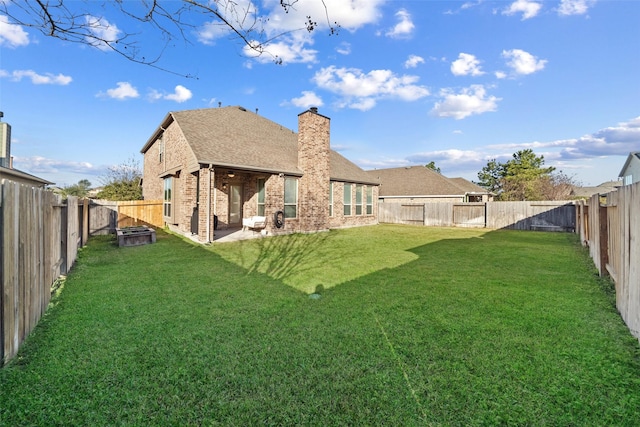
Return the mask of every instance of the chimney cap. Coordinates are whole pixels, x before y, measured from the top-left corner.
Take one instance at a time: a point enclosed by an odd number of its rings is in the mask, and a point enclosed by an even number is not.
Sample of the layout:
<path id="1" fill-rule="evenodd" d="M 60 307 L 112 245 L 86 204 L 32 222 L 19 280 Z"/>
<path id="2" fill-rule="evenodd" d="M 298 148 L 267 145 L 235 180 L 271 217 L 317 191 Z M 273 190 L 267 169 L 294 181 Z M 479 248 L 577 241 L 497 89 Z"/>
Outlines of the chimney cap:
<path id="1" fill-rule="evenodd" d="M 318 112 L 318 108 L 316 107 L 310 107 L 309 111 L 310 110 L 313 113 L 317 114 Z"/>

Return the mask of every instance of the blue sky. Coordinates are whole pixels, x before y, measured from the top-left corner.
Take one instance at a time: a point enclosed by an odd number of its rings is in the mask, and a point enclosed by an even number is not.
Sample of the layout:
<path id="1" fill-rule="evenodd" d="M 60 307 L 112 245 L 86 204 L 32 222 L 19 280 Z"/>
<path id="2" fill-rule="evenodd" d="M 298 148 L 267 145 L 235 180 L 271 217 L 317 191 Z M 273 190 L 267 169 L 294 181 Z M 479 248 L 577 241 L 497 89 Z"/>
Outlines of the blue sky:
<path id="1" fill-rule="evenodd" d="M 189 18 L 194 27 L 185 30 L 188 43 L 178 38 L 164 48 L 159 34 L 110 10 L 88 10 L 100 23 L 106 37 L 132 31 L 146 59 L 161 55 L 155 67 L 136 64 L 109 50 L 47 37 L 33 28 L 12 24 L 0 14 L 0 110 L 12 128 L 12 153 L 15 167 L 64 186 L 86 178 L 97 186 L 109 166 L 121 164 L 133 157 L 141 162 L 140 149 L 169 111 L 239 105 L 297 131 L 297 114 L 314 105 L 331 120 L 331 147 L 365 169 L 420 165 L 434 160 L 445 176 L 474 180 L 490 158 L 505 162 L 518 150 L 529 148 L 545 157 L 546 165 L 554 166 L 584 185 L 596 185 L 616 178 L 629 152 L 640 150 L 640 2 L 631 0 L 493 1 L 439 1 L 325 0 L 329 21 L 341 24 L 337 35 L 329 35 L 321 0 L 301 0 L 286 14 L 275 0 L 252 3 L 259 17 L 267 17 L 265 34 L 276 37 L 262 56 L 256 57 L 238 41 L 196 14 Z M 299 29 L 309 14 L 319 25 L 311 34 Z M 70 7 L 92 7 L 103 2 L 65 2 Z M 273 63 L 274 54 L 283 60 L 281 65 Z"/>

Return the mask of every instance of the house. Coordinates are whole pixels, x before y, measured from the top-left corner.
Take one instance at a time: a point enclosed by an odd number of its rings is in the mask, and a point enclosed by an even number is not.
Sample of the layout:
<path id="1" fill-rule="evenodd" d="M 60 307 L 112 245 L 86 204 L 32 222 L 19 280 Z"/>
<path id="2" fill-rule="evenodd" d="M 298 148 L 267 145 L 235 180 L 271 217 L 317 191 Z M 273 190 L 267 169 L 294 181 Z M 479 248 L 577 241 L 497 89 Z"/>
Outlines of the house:
<path id="1" fill-rule="evenodd" d="M 479 202 L 492 200 L 493 195 L 486 190 L 462 178 L 448 178 L 429 168 L 422 166 L 405 167 L 371 170 L 366 172 L 380 183 L 379 198 L 381 202 L 421 203 L 436 202 Z"/>
<path id="2" fill-rule="evenodd" d="M 572 198 L 581 199 L 591 198 L 590 197 L 596 194 L 606 194 L 616 190 L 622 185 L 622 181 L 608 181 L 596 186 L 581 187 L 579 186 L 573 186 L 571 190 L 570 195 Z"/>
<path id="3" fill-rule="evenodd" d="M 5 179 L 34 187 L 44 188 L 48 185 L 52 185 L 53 183 L 38 177 L 14 168 L 13 165 L 13 159 L 11 155 L 11 126 L 5 122 L 0 122 L 0 181 Z M 4 116 L 0 111 L 0 119 Z"/>
<path id="4" fill-rule="evenodd" d="M 266 233 L 276 234 L 299 232 L 313 232 L 335 228 L 377 224 L 378 184 L 366 172 L 330 148 L 330 119 L 312 108 L 298 115 L 298 133 L 238 106 L 173 112 L 168 113 L 143 147 L 143 198 L 148 199 L 162 199 L 164 221 L 171 230 L 196 238 L 200 242 L 212 242 L 216 229 L 240 228 L 243 224 L 256 225 Z"/>
<path id="5" fill-rule="evenodd" d="M 619 178 L 623 180 L 623 185 L 629 185 L 640 181 L 640 152 L 631 152 L 627 158 L 627 159 L 619 174 Z"/>

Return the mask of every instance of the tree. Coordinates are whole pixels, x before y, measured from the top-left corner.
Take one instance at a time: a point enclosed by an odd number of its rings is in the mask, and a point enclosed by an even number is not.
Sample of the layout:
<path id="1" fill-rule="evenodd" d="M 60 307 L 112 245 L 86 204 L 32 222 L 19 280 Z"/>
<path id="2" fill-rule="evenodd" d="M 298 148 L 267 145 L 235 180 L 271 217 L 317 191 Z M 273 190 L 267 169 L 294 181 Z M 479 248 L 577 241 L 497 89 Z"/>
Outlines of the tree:
<path id="1" fill-rule="evenodd" d="M 86 197 L 91 187 L 91 182 L 85 179 L 81 179 L 78 183 L 63 187 L 61 190 L 63 197 L 73 196 L 78 197 Z"/>
<path id="2" fill-rule="evenodd" d="M 438 173 L 441 174 L 441 170 L 440 168 L 436 166 L 434 161 L 432 161 L 425 165 L 425 167 L 426 167 L 432 170 L 433 170 Z"/>
<path id="3" fill-rule="evenodd" d="M 479 182 L 477 184 L 496 194 L 499 200 L 515 201 L 548 199 L 556 189 L 555 187 L 566 181 L 566 176 L 554 176 L 555 167 L 544 167 L 544 156 L 538 156 L 530 149 L 515 152 L 511 159 L 505 163 L 500 163 L 493 159 L 478 173 Z"/>
<path id="4" fill-rule="evenodd" d="M 503 165 L 497 162 L 496 159 L 490 159 L 478 174 L 479 181 L 475 183 L 488 191 L 497 195 L 501 192 L 502 188 L 501 180 L 503 176 Z"/>
<path id="5" fill-rule="evenodd" d="M 530 149 L 521 150 L 513 154 L 513 158 L 504 164 L 503 168 L 501 200 L 539 200 L 543 199 L 542 195 L 539 190 L 539 180 L 548 178 L 555 169 L 555 167 L 550 167 L 544 168 L 544 156 L 538 156 Z"/>
<path id="6" fill-rule="evenodd" d="M 537 183 L 538 187 L 537 191 L 541 194 L 543 200 L 568 200 L 572 198 L 571 193 L 574 187 L 578 185 L 574 178 L 567 175 L 560 171 L 559 171 L 541 179 L 539 179 Z"/>
<path id="7" fill-rule="evenodd" d="M 138 162 L 133 157 L 121 164 L 109 168 L 107 174 L 100 179 L 104 185 L 103 189 L 97 194 L 97 198 L 117 201 L 128 200 L 140 200 L 143 198 L 141 185 L 142 172 Z"/>
<path id="8" fill-rule="evenodd" d="M 0 1 L 0 14 L 9 17 L 10 23 L 36 29 L 46 36 L 57 38 L 64 41 L 88 45 L 105 50 L 111 50 L 134 62 L 148 65 L 168 71 L 157 64 L 163 51 L 177 40 L 189 43 L 189 36 L 205 26 L 218 33 L 223 32 L 240 40 L 242 44 L 258 55 L 268 53 L 268 45 L 275 39 L 293 31 L 301 30 L 311 32 L 319 26 L 309 15 L 298 29 L 274 34 L 267 30 L 268 17 L 262 16 L 253 2 L 232 0 L 200 0 L 160 1 L 156 0 L 122 1 L 91 2 L 55 0 L 21 0 L 17 1 Z M 139 44 L 140 34 L 155 32 L 164 43 L 153 44 L 159 50 L 151 55 L 145 54 Z M 326 22 L 332 35 L 338 32 L 339 24 L 330 22 L 325 0 L 318 0 L 325 9 Z M 279 4 L 288 15 L 298 0 L 279 0 Z M 273 55 L 276 62 L 281 62 L 277 55 Z M 117 16 L 118 26 L 112 23 Z"/>

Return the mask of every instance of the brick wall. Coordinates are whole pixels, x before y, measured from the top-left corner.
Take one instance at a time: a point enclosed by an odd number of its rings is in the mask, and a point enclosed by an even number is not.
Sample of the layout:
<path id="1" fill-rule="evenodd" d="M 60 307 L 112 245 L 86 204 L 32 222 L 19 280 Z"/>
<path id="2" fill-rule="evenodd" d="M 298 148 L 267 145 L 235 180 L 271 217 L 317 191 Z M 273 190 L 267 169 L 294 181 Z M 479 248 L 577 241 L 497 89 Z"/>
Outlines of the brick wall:
<path id="1" fill-rule="evenodd" d="M 172 223 L 178 226 L 180 232 L 190 232 L 190 221 L 195 199 L 189 199 L 186 195 L 195 195 L 196 178 L 185 169 L 191 152 L 182 133 L 173 121 L 163 133 L 147 150 L 144 154 L 143 162 L 143 198 L 148 199 L 164 199 L 164 179 L 160 178 L 163 173 L 170 171 L 174 181 L 172 206 L 174 213 Z"/>
<path id="2" fill-rule="evenodd" d="M 298 181 L 298 230 L 306 232 L 328 229 L 328 212 L 330 172 L 329 156 L 330 152 L 330 119 L 317 113 L 317 110 L 313 108 L 298 115 L 298 166 L 304 174 Z"/>
<path id="3" fill-rule="evenodd" d="M 363 195 L 362 204 L 362 214 L 357 215 L 355 207 L 356 205 L 355 184 L 340 182 L 333 182 L 333 215 L 329 217 L 328 222 L 330 228 L 342 228 L 369 225 L 373 225 L 378 223 L 377 208 L 378 190 L 378 186 L 372 186 L 373 197 L 372 198 L 372 214 L 366 214 L 366 197 L 367 185 L 362 186 Z M 351 215 L 344 215 L 344 192 L 346 184 L 352 186 L 351 199 Z"/>

